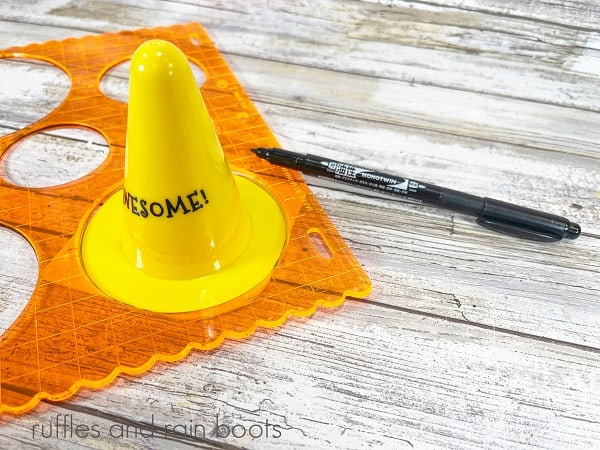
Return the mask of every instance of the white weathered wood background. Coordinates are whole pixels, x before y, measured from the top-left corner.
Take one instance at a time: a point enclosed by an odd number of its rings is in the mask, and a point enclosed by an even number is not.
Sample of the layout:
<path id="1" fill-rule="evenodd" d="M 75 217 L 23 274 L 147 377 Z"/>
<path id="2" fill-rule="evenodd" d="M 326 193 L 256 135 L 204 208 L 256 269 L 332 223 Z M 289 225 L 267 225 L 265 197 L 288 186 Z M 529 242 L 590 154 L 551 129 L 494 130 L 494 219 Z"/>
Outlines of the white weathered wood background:
<path id="1" fill-rule="evenodd" d="M 62 404 L 43 403 L 26 416 L 0 416 L 0 448 L 394 448 L 600 448 L 600 240 L 589 238 L 555 244 L 531 243 L 487 232 L 468 218 L 441 210 L 363 196 L 316 186 L 316 195 L 373 280 L 374 291 L 368 300 L 348 300 L 340 309 L 319 311 L 311 319 L 291 320 L 277 330 L 261 331 L 243 342 L 228 342 L 211 353 L 194 352 L 180 364 L 160 364 L 142 377 L 120 377 L 112 386 L 96 392 L 85 390 Z M 600 234 L 600 2 L 591 0 L 303 1 L 277 0 L 177 1 L 5 0 L 0 3 L 0 48 L 74 36 L 194 21 L 202 23 L 284 147 L 302 152 L 311 152 L 561 214 L 579 222 L 586 231 Z M 32 139 L 3 162 L 2 175 L 16 182 L 46 185 L 74 178 L 98 165 L 106 152 L 100 138 L 59 134 Z M 60 102 L 70 86 L 66 77 L 44 65 L 0 60 L 0 133 L 8 133 L 40 118 Z M 0 329 L 5 329 L 26 301 L 36 277 L 35 255 L 19 236 L 0 227 Z M 48 427 L 58 414 L 71 414 L 75 424 L 97 425 L 100 437 L 34 437 L 35 425 Z M 154 421 L 155 426 L 201 424 L 207 429 L 204 438 L 156 432 L 151 438 L 133 432 Z M 220 424 L 243 426 L 261 437 L 224 438 L 213 433 L 217 416 Z M 121 92 L 126 84 L 117 74 L 104 85 Z M 130 436 L 112 437 L 117 434 L 120 424 L 130 425 Z"/>

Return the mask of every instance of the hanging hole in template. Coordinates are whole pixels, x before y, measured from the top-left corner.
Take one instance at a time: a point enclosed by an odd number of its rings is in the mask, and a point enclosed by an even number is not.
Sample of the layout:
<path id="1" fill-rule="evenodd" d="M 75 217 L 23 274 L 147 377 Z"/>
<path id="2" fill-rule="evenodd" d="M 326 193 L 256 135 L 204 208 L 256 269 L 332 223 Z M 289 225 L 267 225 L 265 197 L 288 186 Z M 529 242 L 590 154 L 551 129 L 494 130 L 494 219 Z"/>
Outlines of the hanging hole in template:
<path id="1" fill-rule="evenodd" d="M 69 93 L 71 81 L 65 72 L 56 66 L 42 61 L 31 59 L 0 59 L 0 136 L 14 132 L 40 120 L 59 106 Z"/>
<path id="2" fill-rule="evenodd" d="M 65 184 L 79 179 L 92 172 L 103 163 L 109 153 L 107 141 L 97 132 L 88 129 L 74 128 L 55 128 L 30 135 L 17 142 L 4 156 L 0 165 L 0 173 L 5 180 L 17 186 L 36 188 L 50 187 Z"/>
<path id="3" fill-rule="evenodd" d="M 20 233 L 0 225 L 0 334 L 4 333 L 21 313 L 27 304 L 37 283 L 39 268 L 36 253 L 28 241 Z"/>
<path id="4" fill-rule="evenodd" d="M 312 229 L 308 231 L 308 237 L 318 254 L 323 258 L 328 259 L 333 257 L 333 252 L 329 246 L 326 240 L 318 230 Z"/>
<path id="5" fill-rule="evenodd" d="M 126 103 L 128 103 L 130 70 L 131 61 L 128 60 L 113 67 L 105 73 L 100 82 L 100 91 L 110 98 Z M 205 83 L 206 79 L 205 72 L 197 65 L 190 61 L 190 66 L 197 84 L 199 88 Z"/>

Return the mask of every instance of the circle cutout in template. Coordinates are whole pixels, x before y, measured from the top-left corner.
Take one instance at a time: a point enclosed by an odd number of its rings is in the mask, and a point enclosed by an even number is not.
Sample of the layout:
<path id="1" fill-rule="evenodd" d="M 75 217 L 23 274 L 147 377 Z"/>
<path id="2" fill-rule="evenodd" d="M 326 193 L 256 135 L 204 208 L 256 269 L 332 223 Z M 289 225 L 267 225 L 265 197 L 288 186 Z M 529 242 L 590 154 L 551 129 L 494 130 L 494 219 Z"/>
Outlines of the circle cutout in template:
<path id="1" fill-rule="evenodd" d="M 12 59 L 0 58 L 0 136 L 5 135 L 26 127 L 38 121 L 49 114 L 61 104 L 68 94 L 71 86 L 71 82 L 67 74 L 58 67 L 43 61 L 31 59 Z"/>
<path id="2" fill-rule="evenodd" d="M 39 188 L 50 187 L 65 184 L 79 179 L 92 172 L 103 163 L 109 152 L 108 145 L 103 136 L 92 130 L 80 128 L 61 128 L 33 134 L 16 143 L 2 159 L 0 166 L 0 175 L 7 181 L 18 186 L 33 188 Z"/>
<path id="3" fill-rule="evenodd" d="M 36 285 L 39 273 L 39 267 L 36 254 L 30 243 L 20 233 L 0 225 L 0 334 L 4 333 L 21 313 L 27 304 Z"/>

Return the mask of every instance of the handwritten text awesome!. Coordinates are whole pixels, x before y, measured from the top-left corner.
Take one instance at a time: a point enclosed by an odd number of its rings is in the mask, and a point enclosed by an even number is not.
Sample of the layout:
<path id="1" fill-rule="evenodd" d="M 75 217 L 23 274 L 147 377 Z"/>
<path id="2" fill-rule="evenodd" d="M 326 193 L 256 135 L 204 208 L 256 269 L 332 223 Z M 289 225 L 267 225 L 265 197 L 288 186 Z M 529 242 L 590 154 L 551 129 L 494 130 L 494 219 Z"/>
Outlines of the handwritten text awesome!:
<path id="1" fill-rule="evenodd" d="M 134 195 L 123 188 L 123 203 L 130 212 L 135 215 L 143 218 L 154 217 L 162 217 L 171 218 L 178 214 L 186 214 L 200 210 L 209 203 L 208 197 L 203 189 L 197 190 L 185 195 L 179 195 L 175 198 L 166 198 L 160 201 L 151 201 Z"/>

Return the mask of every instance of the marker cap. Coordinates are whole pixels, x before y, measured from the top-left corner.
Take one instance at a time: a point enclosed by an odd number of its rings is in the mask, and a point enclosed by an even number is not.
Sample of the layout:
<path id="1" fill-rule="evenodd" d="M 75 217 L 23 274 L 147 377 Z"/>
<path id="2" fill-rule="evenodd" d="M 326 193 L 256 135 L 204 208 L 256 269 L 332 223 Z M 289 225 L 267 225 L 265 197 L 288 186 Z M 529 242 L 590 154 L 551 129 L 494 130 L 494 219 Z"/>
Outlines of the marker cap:
<path id="1" fill-rule="evenodd" d="M 82 256 L 86 270 L 98 288 L 114 299 L 146 309 L 163 312 L 178 312 L 209 309 L 236 299 L 254 297 L 266 283 L 282 252 L 287 238 L 287 224 L 279 204 L 251 174 L 234 174 L 227 163 L 213 124 L 185 56 L 174 44 L 160 40 L 150 40 L 141 45 L 132 57 L 123 189 L 113 195 L 96 212 L 86 227 L 82 243 Z"/>

